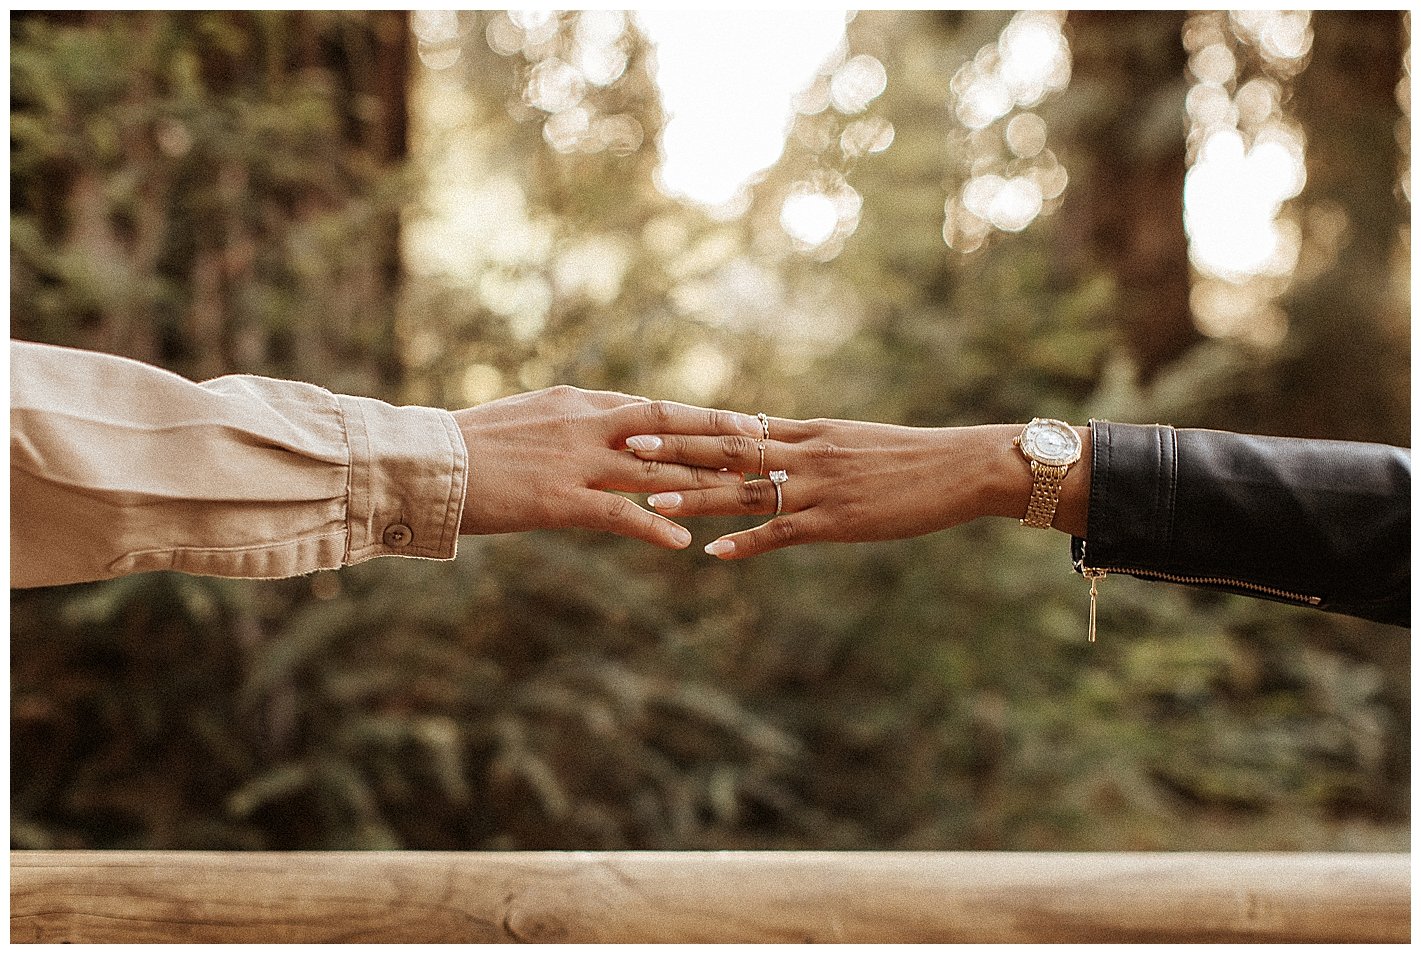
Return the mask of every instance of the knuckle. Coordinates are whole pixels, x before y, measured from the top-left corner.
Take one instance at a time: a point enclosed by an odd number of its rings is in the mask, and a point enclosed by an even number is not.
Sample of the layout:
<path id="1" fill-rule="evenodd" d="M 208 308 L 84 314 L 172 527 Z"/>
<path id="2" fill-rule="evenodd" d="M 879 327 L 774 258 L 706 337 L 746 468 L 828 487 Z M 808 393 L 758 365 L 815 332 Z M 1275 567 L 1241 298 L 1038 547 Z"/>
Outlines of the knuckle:
<path id="1" fill-rule="evenodd" d="M 840 503 L 837 510 L 840 523 L 849 526 L 858 526 L 864 522 L 867 515 L 867 507 L 865 502 L 858 498 L 849 498 Z"/>
<path id="2" fill-rule="evenodd" d="M 712 488 L 726 485 L 731 475 L 712 469 L 701 467 L 689 467 L 690 485 L 699 488 Z"/>
<path id="3" fill-rule="evenodd" d="M 655 429 L 665 429 L 665 425 L 669 424 L 672 418 L 672 410 L 669 402 L 664 400 L 654 400 L 645 405 L 645 412 L 648 421 Z"/>
<path id="4" fill-rule="evenodd" d="M 841 456 L 843 452 L 842 448 L 832 442 L 824 441 L 816 441 L 808 447 L 809 458 L 820 463 L 832 461 Z"/>
<path id="5" fill-rule="evenodd" d="M 664 466 L 661 461 L 651 460 L 640 460 L 640 467 L 645 477 L 649 479 L 654 479 L 663 472 Z"/>
<path id="6" fill-rule="evenodd" d="M 603 514 L 610 523 L 622 523 L 633 516 L 630 511 L 635 506 L 627 499 L 615 494 L 608 494 L 603 506 Z"/>
<path id="7" fill-rule="evenodd" d="M 765 505 L 768 501 L 767 489 L 771 486 L 768 481 L 758 480 L 757 481 L 743 482 L 737 487 L 737 496 L 741 504 L 749 509 Z"/>
<path id="8" fill-rule="evenodd" d="M 791 517 L 781 516 L 770 521 L 767 525 L 767 532 L 771 541 L 779 545 L 789 544 L 798 539 L 800 534 L 798 522 Z"/>
<path id="9" fill-rule="evenodd" d="M 723 454 L 732 461 L 740 461 L 754 455 L 756 446 L 754 441 L 744 435 L 725 435 L 719 439 Z"/>

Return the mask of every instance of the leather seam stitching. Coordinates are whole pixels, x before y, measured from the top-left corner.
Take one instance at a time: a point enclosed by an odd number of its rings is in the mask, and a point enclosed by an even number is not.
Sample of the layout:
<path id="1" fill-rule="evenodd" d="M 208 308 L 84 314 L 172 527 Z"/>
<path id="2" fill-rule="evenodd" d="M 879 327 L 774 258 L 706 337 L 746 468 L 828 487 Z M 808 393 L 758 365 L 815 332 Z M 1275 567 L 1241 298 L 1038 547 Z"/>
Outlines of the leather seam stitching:
<path id="1" fill-rule="evenodd" d="M 1167 489 L 1166 553 L 1171 563 L 1173 562 L 1173 530 L 1175 519 L 1177 495 L 1178 455 L 1177 431 L 1172 427 L 1167 427 L 1167 434 L 1170 444 L 1169 476 Z"/>

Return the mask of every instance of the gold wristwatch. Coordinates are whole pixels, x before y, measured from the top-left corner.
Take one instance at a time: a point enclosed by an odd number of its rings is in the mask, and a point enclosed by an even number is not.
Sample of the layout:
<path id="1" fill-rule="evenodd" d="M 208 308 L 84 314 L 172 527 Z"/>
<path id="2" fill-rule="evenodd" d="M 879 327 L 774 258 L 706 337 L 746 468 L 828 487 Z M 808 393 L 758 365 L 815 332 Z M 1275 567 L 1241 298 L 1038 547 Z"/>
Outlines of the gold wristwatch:
<path id="1" fill-rule="evenodd" d="M 1033 482 L 1026 514 L 1020 522 L 1025 526 L 1047 529 L 1051 528 L 1058 506 L 1061 485 L 1071 466 L 1080 459 L 1082 452 L 1081 438 L 1074 428 L 1061 420 L 1034 418 L 1013 441 L 1028 461 L 1032 472 Z"/>

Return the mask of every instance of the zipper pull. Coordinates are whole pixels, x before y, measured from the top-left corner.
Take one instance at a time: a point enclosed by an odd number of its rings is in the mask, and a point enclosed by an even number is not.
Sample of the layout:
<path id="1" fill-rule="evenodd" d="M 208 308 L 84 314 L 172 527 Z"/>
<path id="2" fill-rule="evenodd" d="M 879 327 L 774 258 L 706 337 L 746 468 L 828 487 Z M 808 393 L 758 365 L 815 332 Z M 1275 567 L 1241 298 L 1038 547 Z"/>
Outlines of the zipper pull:
<path id="1" fill-rule="evenodd" d="M 1082 572 L 1084 577 L 1090 581 L 1090 597 L 1088 641 L 1094 643 L 1096 636 L 1098 581 L 1104 578 L 1107 574 L 1105 570 L 1093 568 L 1083 568 Z"/>

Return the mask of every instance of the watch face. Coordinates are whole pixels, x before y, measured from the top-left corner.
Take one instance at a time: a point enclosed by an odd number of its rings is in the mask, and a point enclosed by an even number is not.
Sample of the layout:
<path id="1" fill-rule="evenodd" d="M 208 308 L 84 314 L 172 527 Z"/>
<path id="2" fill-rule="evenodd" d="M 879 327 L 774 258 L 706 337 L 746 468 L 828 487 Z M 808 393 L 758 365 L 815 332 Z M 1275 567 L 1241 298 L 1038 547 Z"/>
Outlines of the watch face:
<path id="1" fill-rule="evenodd" d="M 1076 431 L 1063 421 L 1039 419 L 1031 422 L 1024 431 L 1021 441 L 1022 450 L 1032 458 L 1047 465 L 1066 465 L 1079 460 L 1081 452 L 1081 441 Z"/>

